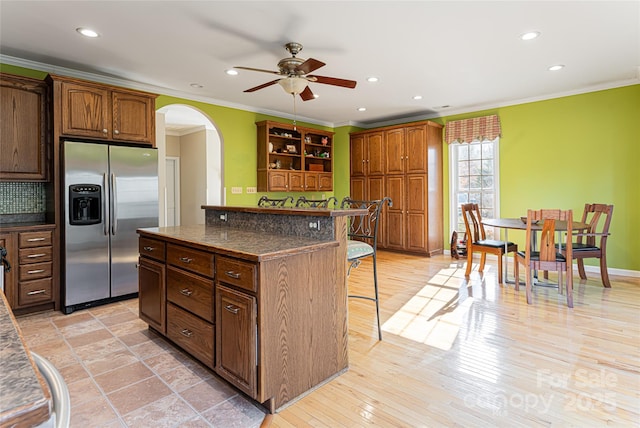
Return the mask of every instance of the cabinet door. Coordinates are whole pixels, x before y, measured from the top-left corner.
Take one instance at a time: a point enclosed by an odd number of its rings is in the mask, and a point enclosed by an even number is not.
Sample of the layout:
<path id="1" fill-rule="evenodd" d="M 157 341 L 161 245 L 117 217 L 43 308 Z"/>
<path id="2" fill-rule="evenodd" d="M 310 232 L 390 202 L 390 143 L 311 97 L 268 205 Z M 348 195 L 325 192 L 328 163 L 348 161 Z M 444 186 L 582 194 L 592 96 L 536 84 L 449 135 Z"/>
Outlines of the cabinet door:
<path id="1" fill-rule="evenodd" d="M 152 144 L 155 142 L 155 128 L 154 124 L 155 118 L 155 101 L 152 97 L 124 92 L 113 91 L 111 96 L 112 104 L 113 123 L 112 138 L 115 140 L 134 141 Z"/>
<path id="2" fill-rule="evenodd" d="M 253 398 L 257 396 L 256 382 L 257 376 L 257 359 L 256 355 L 257 337 L 257 327 L 256 323 L 257 309 L 256 301 L 252 296 L 218 285 L 216 289 L 216 360 L 215 369 L 218 374 L 232 383 Z"/>
<path id="3" fill-rule="evenodd" d="M 384 175 L 384 136 L 383 132 L 375 132 L 367 135 L 367 140 L 366 144 L 367 152 L 367 166 L 366 171 L 367 175 Z"/>
<path id="4" fill-rule="evenodd" d="M 305 181 L 304 173 L 300 172 L 289 172 L 288 175 L 289 175 L 288 182 L 288 186 L 287 190 L 292 191 L 305 191 Z"/>
<path id="5" fill-rule="evenodd" d="M 329 191 L 333 190 L 333 174 L 321 173 L 318 176 L 318 185 L 319 185 L 318 189 L 322 191 Z"/>
<path id="6" fill-rule="evenodd" d="M 423 174 L 419 175 L 406 175 L 407 201 L 406 211 L 407 215 L 407 224 L 406 249 L 409 251 L 415 251 L 425 253 L 428 249 L 426 232 L 428 227 L 426 217 L 427 209 L 426 202 L 427 194 L 426 175 Z"/>
<path id="7" fill-rule="evenodd" d="M 365 200 L 366 186 L 367 179 L 363 177 L 352 177 L 350 181 L 350 198 L 357 200 Z"/>
<path id="8" fill-rule="evenodd" d="M 63 82 L 61 94 L 61 123 L 62 134 L 74 136 L 84 136 L 98 138 L 111 138 L 111 121 L 110 94 L 109 89 L 68 82 Z"/>
<path id="9" fill-rule="evenodd" d="M 382 176 L 376 176 L 370 177 L 366 180 L 366 190 L 365 199 L 370 200 L 379 200 L 385 197 L 385 178 Z M 387 208 L 386 205 L 381 214 L 381 217 L 379 221 L 378 240 L 378 248 L 387 248 L 386 237 Z"/>
<path id="10" fill-rule="evenodd" d="M 0 99 L 0 160 L 0 180 L 23 180 L 46 181 L 48 177 L 48 168 L 46 155 L 48 136 L 48 116 L 47 111 L 48 101 L 46 85 L 44 82 L 1 76 Z"/>
<path id="11" fill-rule="evenodd" d="M 350 176 L 365 176 L 365 165 L 366 161 L 365 154 L 365 135 L 357 135 L 351 137 L 350 144 Z"/>
<path id="12" fill-rule="evenodd" d="M 5 289 L 4 292 L 11 307 L 14 308 L 18 305 L 18 290 L 17 281 L 15 278 L 15 274 L 18 269 L 18 251 L 16 235 L 15 233 L 0 233 L 0 246 L 4 247 L 7 251 L 7 255 L 6 259 L 11 265 L 11 271 L 4 270 L 4 285 Z"/>
<path id="13" fill-rule="evenodd" d="M 319 178 L 317 173 L 310 173 L 308 172 L 304 174 L 305 184 L 305 191 L 317 191 L 319 188 L 318 180 Z"/>
<path id="14" fill-rule="evenodd" d="M 288 173 L 284 171 L 279 171 L 268 171 L 268 191 L 288 191 Z"/>
<path id="15" fill-rule="evenodd" d="M 386 174 L 404 174 L 405 144 L 405 133 L 404 128 L 390 130 L 385 132 L 385 146 L 386 156 L 385 154 L 386 165 L 385 170 Z"/>
<path id="16" fill-rule="evenodd" d="M 152 327 L 163 334 L 166 334 L 166 325 L 165 306 L 166 300 L 165 271 L 165 265 L 143 257 L 139 259 L 138 275 L 139 287 L 139 317 L 146 322 Z"/>
<path id="17" fill-rule="evenodd" d="M 411 127 L 406 129 L 406 148 L 405 161 L 406 173 L 427 173 L 427 140 L 426 125 L 421 126 Z"/>
<path id="18" fill-rule="evenodd" d="M 404 202 L 405 198 L 405 183 L 404 176 L 390 176 L 386 178 L 386 196 L 389 196 L 392 200 L 393 205 L 387 209 L 386 230 L 386 240 L 387 248 L 402 250 L 405 246 L 405 206 Z"/>

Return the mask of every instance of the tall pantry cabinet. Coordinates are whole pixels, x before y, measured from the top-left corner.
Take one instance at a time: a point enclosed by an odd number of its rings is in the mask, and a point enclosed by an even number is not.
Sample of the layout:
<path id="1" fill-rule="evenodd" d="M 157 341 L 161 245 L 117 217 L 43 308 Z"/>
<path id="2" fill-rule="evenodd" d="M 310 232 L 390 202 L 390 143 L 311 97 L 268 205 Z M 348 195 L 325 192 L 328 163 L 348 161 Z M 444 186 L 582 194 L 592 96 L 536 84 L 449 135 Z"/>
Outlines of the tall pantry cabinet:
<path id="1" fill-rule="evenodd" d="M 431 121 L 425 121 L 352 133 L 350 138 L 351 186 L 351 197 L 355 199 L 379 199 L 385 195 L 393 200 L 392 206 L 385 208 L 382 218 L 379 243 L 379 248 L 429 255 L 442 253 L 444 243 L 443 230 L 442 157 L 442 126 Z"/>

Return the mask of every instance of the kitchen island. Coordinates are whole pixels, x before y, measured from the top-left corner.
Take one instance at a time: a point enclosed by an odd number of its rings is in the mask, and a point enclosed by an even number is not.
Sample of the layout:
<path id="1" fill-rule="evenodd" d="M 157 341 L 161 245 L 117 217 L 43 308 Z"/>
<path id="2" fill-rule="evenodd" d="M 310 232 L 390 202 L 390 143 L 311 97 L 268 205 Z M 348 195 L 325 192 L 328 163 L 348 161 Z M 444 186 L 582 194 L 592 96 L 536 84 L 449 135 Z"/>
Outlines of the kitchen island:
<path id="1" fill-rule="evenodd" d="M 270 411 L 274 412 L 342 373 L 348 369 L 348 345 L 346 255 L 347 219 L 349 215 L 364 214 L 367 210 L 335 210 L 204 206 L 206 225 L 139 229 L 140 239 L 139 298 L 141 319 Z"/>

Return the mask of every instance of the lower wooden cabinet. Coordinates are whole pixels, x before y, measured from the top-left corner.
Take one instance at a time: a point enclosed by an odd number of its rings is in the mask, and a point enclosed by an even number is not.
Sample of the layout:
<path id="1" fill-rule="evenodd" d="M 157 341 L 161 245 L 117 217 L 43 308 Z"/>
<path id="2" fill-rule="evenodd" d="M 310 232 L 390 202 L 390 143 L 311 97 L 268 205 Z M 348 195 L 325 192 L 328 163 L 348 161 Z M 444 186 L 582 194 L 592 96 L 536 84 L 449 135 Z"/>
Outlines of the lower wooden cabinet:
<path id="1" fill-rule="evenodd" d="M 214 329 L 212 324 L 205 321 L 185 310 L 171 303 L 167 303 L 167 337 L 177 344 L 208 367 L 214 369 Z"/>
<path id="2" fill-rule="evenodd" d="M 251 397 L 256 399 L 257 362 L 256 357 L 257 338 L 256 327 L 257 306 L 255 297 L 248 294 L 236 291 L 222 285 L 216 285 L 216 311 L 217 315 L 216 324 L 217 339 L 216 344 L 216 372 Z"/>
<path id="3" fill-rule="evenodd" d="M 165 277 L 165 264 L 140 256 L 138 269 L 139 287 L 139 317 L 153 328 L 162 334 L 166 334 L 166 326 L 165 322 L 166 318 Z"/>

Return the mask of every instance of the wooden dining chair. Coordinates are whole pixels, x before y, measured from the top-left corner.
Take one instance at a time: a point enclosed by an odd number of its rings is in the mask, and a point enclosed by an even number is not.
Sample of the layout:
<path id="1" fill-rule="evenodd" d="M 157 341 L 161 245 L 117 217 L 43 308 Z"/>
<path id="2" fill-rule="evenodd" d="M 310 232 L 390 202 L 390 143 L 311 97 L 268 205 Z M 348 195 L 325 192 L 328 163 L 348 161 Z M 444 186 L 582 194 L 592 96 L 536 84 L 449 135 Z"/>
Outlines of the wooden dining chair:
<path id="1" fill-rule="evenodd" d="M 338 202 L 336 198 L 332 196 L 328 198 L 319 200 L 309 199 L 301 195 L 296 202 L 295 207 L 310 208 L 316 208 L 331 209 L 335 208 Z"/>
<path id="2" fill-rule="evenodd" d="M 349 224 L 347 246 L 347 261 L 349 265 L 347 274 L 348 276 L 352 268 L 356 268 L 361 262 L 362 258 L 372 257 L 373 266 L 374 296 L 357 295 L 349 294 L 348 297 L 369 300 L 375 302 L 378 333 L 379 340 L 383 339 L 382 338 L 379 309 L 379 301 L 377 271 L 377 248 L 379 225 L 380 218 L 384 204 L 388 202 L 388 206 L 392 206 L 392 200 L 388 197 L 378 200 L 355 200 L 347 197 L 342 200 L 340 207 L 342 209 L 367 209 L 367 214 L 351 216 L 349 218 Z"/>
<path id="3" fill-rule="evenodd" d="M 526 274 L 526 297 L 528 305 L 532 303 L 532 293 L 533 271 L 558 271 L 558 289 L 562 294 L 563 286 L 563 272 L 566 273 L 566 297 L 568 307 L 573 308 L 573 284 L 571 236 L 572 232 L 573 215 L 572 210 L 542 209 L 540 210 L 528 210 L 525 243 L 525 250 L 514 253 L 515 289 L 519 291 L 519 266 L 524 265 Z M 567 249 L 566 254 L 559 253 L 556 243 L 556 221 L 566 221 L 565 245 Z M 536 241 L 535 232 L 531 227 L 535 224 L 540 224 L 542 228 L 540 232 L 540 239 Z"/>
<path id="4" fill-rule="evenodd" d="M 262 196 L 258 202 L 258 207 L 281 207 L 292 206 L 294 199 L 292 196 L 287 196 L 283 198 L 270 198 L 266 196 Z"/>
<path id="5" fill-rule="evenodd" d="M 505 246 L 508 253 L 517 251 L 517 245 L 512 242 L 504 243 L 506 241 L 486 239 L 486 235 L 480 211 L 478 204 L 470 203 L 461 205 L 461 210 L 465 225 L 467 242 L 466 243 L 467 265 L 465 275 L 468 279 L 472 270 L 473 258 L 473 253 L 480 253 L 480 259 L 479 272 L 483 273 L 487 254 L 492 254 L 497 256 L 498 262 L 498 270 L 497 274 L 499 283 L 503 284 L 503 269 L 502 258 L 505 253 Z"/>
<path id="6" fill-rule="evenodd" d="M 578 271 L 581 279 L 587 279 L 584 267 L 584 258 L 596 258 L 600 259 L 600 269 L 603 286 L 607 288 L 611 287 L 607 270 L 606 253 L 607 239 L 610 234 L 609 231 L 613 209 L 613 205 L 599 204 L 586 204 L 581 221 L 583 223 L 589 224 L 589 228 L 585 231 L 576 231 L 573 236 L 577 238 L 572 244 L 573 258 L 577 260 Z M 565 246 L 561 246 L 561 252 L 566 255 L 567 250 Z"/>

